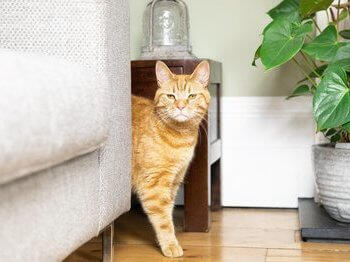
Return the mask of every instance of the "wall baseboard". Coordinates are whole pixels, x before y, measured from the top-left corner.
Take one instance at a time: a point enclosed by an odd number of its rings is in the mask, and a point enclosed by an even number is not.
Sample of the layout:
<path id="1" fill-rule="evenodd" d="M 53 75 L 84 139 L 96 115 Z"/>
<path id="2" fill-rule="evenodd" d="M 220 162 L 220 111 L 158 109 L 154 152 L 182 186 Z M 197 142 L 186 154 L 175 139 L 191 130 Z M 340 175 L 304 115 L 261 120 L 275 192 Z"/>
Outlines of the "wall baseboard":
<path id="1" fill-rule="evenodd" d="M 285 97 L 223 97 L 222 102 L 222 129 L 223 149 L 222 172 L 222 197 L 224 206 L 261 207 L 297 207 L 297 197 L 311 197 L 314 193 L 314 181 L 311 163 L 311 146 L 314 142 L 314 123 L 312 117 L 311 99 L 307 97 L 285 100 Z"/>

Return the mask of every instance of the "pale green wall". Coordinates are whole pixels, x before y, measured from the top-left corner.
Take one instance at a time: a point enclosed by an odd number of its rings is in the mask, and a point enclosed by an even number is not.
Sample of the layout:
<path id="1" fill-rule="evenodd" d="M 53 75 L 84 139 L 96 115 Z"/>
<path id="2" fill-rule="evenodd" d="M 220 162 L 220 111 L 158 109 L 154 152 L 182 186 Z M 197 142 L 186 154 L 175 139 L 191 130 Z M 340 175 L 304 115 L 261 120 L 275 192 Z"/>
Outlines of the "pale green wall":
<path id="1" fill-rule="evenodd" d="M 187 0 L 191 22 L 191 42 L 193 46 L 193 51 L 196 56 L 201 57 L 214 59 L 223 62 L 224 96 L 272 96 L 287 95 L 294 86 L 296 81 L 300 76 L 296 71 L 295 65 L 287 65 L 280 69 L 274 70 L 270 72 L 265 72 L 261 64 L 256 68 L 251 66 L 251 61 L 255 50 L 259 43 L 263 27 L 270 21 L 266 13 L 269 9 L 281 1 L 279 0 Z M 135 59 L 139 58 L 142 39 L 142 18 L 143 12 L 148 1 L 144 0 L 130 0 L 131 16 L 131 58 Z"/>

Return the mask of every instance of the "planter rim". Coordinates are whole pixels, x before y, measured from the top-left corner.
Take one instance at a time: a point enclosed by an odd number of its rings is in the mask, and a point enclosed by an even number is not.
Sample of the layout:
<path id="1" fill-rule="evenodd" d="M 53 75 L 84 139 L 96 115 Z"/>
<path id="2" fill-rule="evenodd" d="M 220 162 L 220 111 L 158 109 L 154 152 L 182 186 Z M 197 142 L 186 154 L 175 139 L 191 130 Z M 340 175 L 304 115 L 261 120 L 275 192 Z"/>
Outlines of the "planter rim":
<path id="1" fill-rule="evenodd" d="M 335 148 L 335 144 L 333 143 L 323 143 L 319 144 L 313 144 L 312 147 L 315 148 L 329 148 L 327 149 L 331 148 Z"/>
<path id="2" fill-rule="evenodd" d="M 329 143 L 327 144 L 316 144 L 312 146 L 312 160 L 319 203 L 323 205 L 326 211 L 335 219 L 341 222 L 350 223 L 350 171 L 350 149 L 335 148 L 335 143 Z"/>
<path id="3" fill-rule="evenodd" d="M 339 152 L 350 153 L 350 150 L 348 149 L 336 148 L 334 143 L 324 143 L 322 144 L 316 144 L 312 145 L 312 149 L 314 150 L 323 151 L 328 151 L 326 152 L 334 151 L 332 152 L 336 151 Z M 346 143 L 349 144 L 350 144 L 350 143 Z"/>

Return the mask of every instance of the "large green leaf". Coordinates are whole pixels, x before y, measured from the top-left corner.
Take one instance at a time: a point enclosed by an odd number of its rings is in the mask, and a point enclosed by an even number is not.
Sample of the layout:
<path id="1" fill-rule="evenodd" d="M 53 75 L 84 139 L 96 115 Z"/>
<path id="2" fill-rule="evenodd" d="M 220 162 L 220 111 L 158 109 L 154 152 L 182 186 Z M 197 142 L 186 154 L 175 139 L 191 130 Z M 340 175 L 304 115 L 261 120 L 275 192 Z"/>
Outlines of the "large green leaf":
<path id="1" fill-rule="evenodd" d="M 302 50 L 315 59 L 328 62 L 332 60 L 336 54 L 339 48 L 345 44 L 343 43 L 339 43 L 337 40 L 337 31 L 335 26 L 333 25 L 329 25 L 325 30 L 310 43 L 307 44 L 306 43 Z"/>
<path id="2" fill-rule="evenodd" d="M 282 17 L 294 20 L 298 15 L 299 17 L 300 1 L 301 0 L 283 0 L 281 3 L 274 8 L 269 11 L 268 14 L 272 19 L 282 18 Z"/>
<path id="3" fill-rule="evenodd" d="M 332 63 L 338 62 L 338 61 L 346 59 L 350 59 L 350 43 L 341 43 L 343 44 L 337 51 L 332 61 Z"/>
<path id="4" fill-rule="evenodd" d="M 325 71 L 325 75 L 326 74 L 335 70 L 340 67 L 341 68 L 348 72 L 350 72 L 350 43 L 345 43 L 347 44 L 339 48 L 335 56 Z"/>
<path id="5" fill-rule="evenodd" d="M 288 99 L 296 97 L 305 95 L 310 94 L 311 94 L 310 89 L 308 85 L 302 85 L 300 86 L 299 86 L 295 89 L 291 95 L 286 98 L 288 101 Z"/>
<path id="6" fill-rule="evenodd" d="M 333 0 L 300 0 L 300 11 L 303 18 L 304 18 L 308 17 L 318 11 L 325 10 L 332 4 Z"/>
<path id="7" fill-rule="evenodd" d="M 342 30 L 344 31 L 340 31 L 339 34 L 345 39 L 350 39 L 350 30 Z"/>
<path id="8" fill-rule="evenodd" d="M 262 45 L 260 51 L 261 60 L 267 70 L 278 66 L 288 61 L 294 57 L 298 53 L 302 47 L 305 40 L 305 36 L 312 31 L 312 22 L 308 22 L 303 24 L 296 22 L 291 22 L 286 19 L 276 19 L 269 25 L 267 29 L 264 33 L 264 37 Z"/>
<path id="9" fill-rule="evenodd" d="M 324 74 L 327 74 L 332 71 L 338 69 L 336 68 L 341 68 L 346 71 L 349 72 L 350 72 L 350 58 L 346 59 L 339 60 L 335 62 L 330 64 L 325 71 Z"/>
<path id="10" fill-rule="evenodd" d="M 298 12 L 293 12 L 287 15 L 282 15 L 275 17 L 274 21 L 275 20 L 278 20 L 276 19 L 290 21 L 292 23 L 301 23 L 302 21 L 300 16 Z M 270 28 L 270 26 L 274 24 L 272 20 L 266 27 L 265 27 L 263 31 L 263 35 L 265 35 L 266 31 Z"/>
<path id="11" fill-rule="evenodd" d="M 317 123 L 317 129 L 320 130 L 337 127 L 350 122 L 350 98 L 347 74 L 342 68 L 338 67 L 339 68 L 333 68 L 333 71 L 327 73 L 322 80 L 319 85 L 317 89 L 313 100 L 314 116 Z"/>

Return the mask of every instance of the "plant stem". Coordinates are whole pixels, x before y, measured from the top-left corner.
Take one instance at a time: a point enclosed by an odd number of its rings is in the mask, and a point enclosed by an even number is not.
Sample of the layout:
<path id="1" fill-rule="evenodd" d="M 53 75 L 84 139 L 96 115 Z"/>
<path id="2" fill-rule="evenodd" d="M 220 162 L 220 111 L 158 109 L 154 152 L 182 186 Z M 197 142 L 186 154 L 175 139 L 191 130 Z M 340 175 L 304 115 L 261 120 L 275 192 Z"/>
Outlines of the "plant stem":
<path id="1" fill-rule="evenodd" d="M 304 69 L 301 65 L 295 58 L 294 56 L 293 59 L 293 60 L 297 65 L 301 71 L 310 82 L 312 85 L 316 87 L 317 85 L 315 81 L 306 73 Z"/>
<path id="2" fill-rule="evenodd" d="M 327 14 L 327 18 L 328 24 L 330 23 L 330 19 L 329 15 L 328 10 L 325 10 L 326 14 Z M 350 1 L 350 0 L 349 0 L 349 1 Z"/>
<path id="3" fill-rule="evenodd" d="M 350 2 L 346 3 L 340 4 L 339 3 L 336 5 L 331 5 L 334 7 L 338 9 L 347 8 L 345 7 L 350 7 Z"/>
<path id="4" fill-rule="evenodd" d="M 308 61 L 311 61 L 314 67 L 316 68 L 319 66 L 317 66 L 315 61 L 313 60 L 306 54 L 302 51 L 301 50 L 302 55 L 307 58 L 310 60 Z"/>
<path id="5" fill-rule="evenodd" d="M 330 10 L 331 18 L 332 18 L 332 22 L 335 22 L 336 21 L 334 13 L 332 8 L 328 9 Z"/>
<path id="6" fill-rule="evenodd" d="M 321 33 L 321 30 L 316 21 L 314 17 L 313 19 L 312 19 L 318 31 Z"/>
<path id="7" fill-rule="evenodd" d="M 337 32 L 339 32 L 339 24 L 340 16 L 339 18 L 340 14 L 340 8 L 338 8 L 337 11 L 337 25 L 336 23 Z M 338 0 L 338 6 L 340 6 L 341 2 L 341 0 Z M 339 39 L 339 35 L 338 33 L 338 37 Z"/>
<path id="8" fill-rule="evenodd" d="M 303 51 L 300 51 L 301 54 L 304 59 L 307 63 L 309 67 L 312 71 L 317 77 L 321 78 L 321 77 L 316 71 L 317 66 L 312 60 L 313 64 L 310 61 Z"/>

